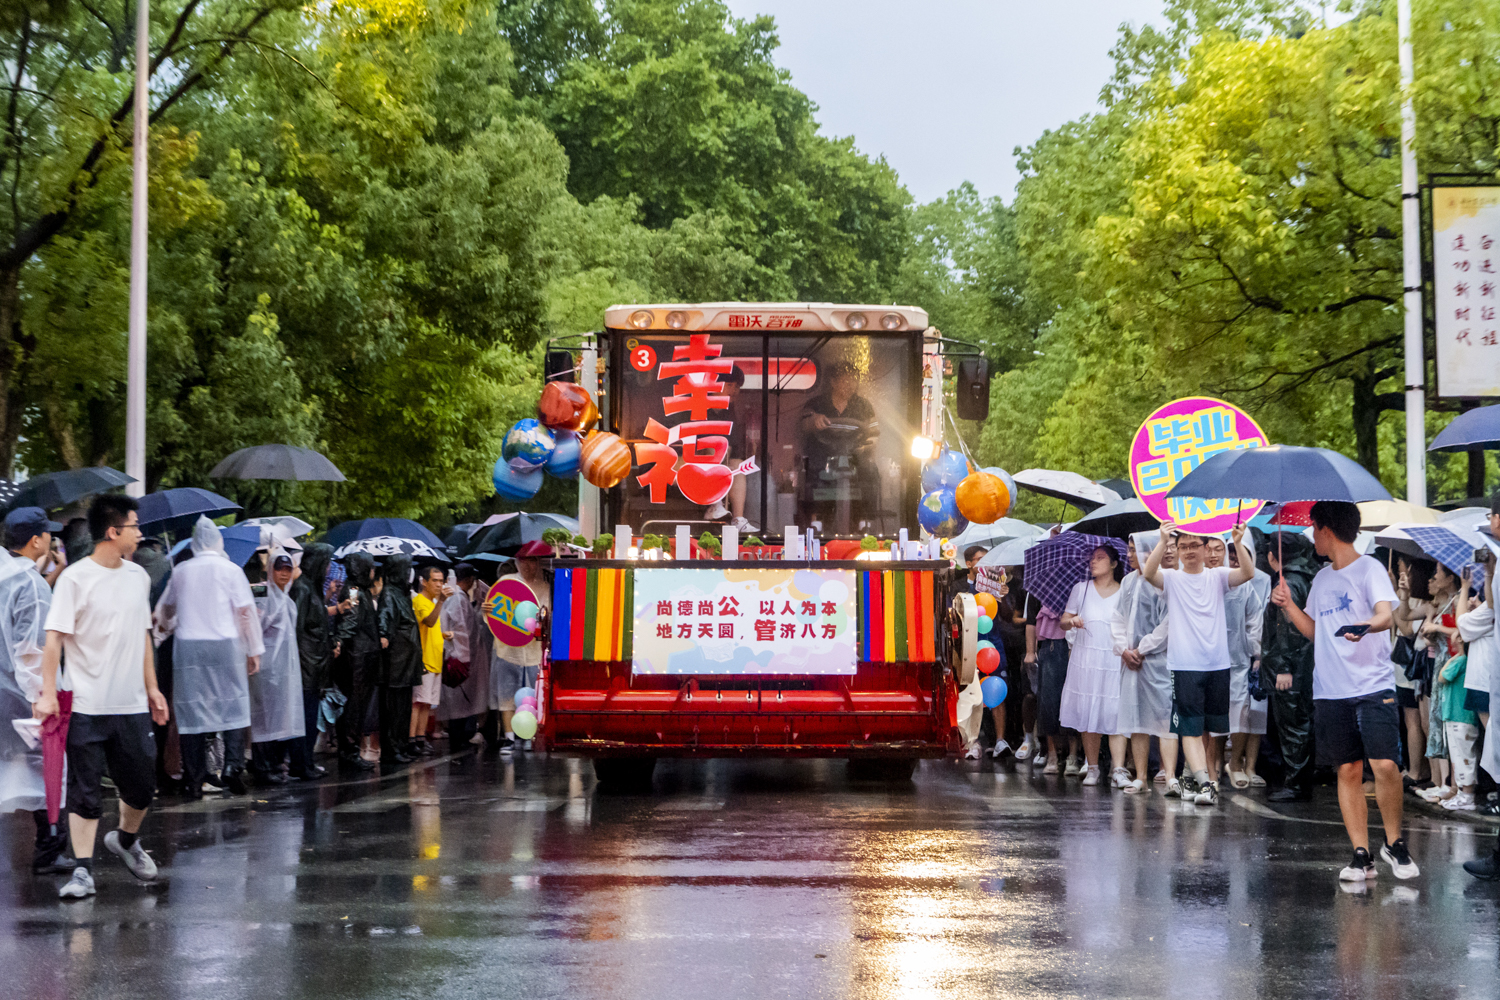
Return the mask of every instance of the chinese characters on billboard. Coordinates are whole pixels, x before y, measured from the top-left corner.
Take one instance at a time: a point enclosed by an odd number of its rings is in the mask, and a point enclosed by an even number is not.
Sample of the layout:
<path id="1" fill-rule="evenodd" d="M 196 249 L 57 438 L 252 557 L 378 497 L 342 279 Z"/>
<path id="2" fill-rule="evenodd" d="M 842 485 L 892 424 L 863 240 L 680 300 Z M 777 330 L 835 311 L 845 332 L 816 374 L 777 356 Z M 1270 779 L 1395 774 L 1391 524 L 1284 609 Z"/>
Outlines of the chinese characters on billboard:
<path id="1" fill-rule="evenodd" d="M 1500 322 L 1497 318 L 1500 290 L 1500 186 L 1436 187 L 1432 189 L 1432 231 L 1437 389 L 1440 396 L 1481 397 L 1500 395 Z"/>

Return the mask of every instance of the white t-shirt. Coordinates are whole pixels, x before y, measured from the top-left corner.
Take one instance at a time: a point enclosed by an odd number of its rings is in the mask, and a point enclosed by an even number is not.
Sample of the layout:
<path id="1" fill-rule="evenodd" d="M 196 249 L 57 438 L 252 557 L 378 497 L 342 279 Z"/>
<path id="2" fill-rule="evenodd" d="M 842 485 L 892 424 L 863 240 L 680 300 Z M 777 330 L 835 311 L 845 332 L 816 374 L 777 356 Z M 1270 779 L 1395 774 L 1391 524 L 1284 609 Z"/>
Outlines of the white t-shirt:
<path id="1" fill-rule="evenodd" d="M 1167 663 L 1170 670 L 1181 672 L 1203 672 L 1229 669 L 1231 664 L 1228 650 L 1225 601 L 1232 569 L 1228 567 L 1204 568 L 1197 575 L 1174 569 L 1160 569 L 1167 606 L 1168 628 Z"/>
<path id="2" fill-rule="evenodd" d="M 1388 635 L 1368 635 L 1356 644 L 1335 634 L 1340 627 L 1365 621 L 1373 615 L 1376 603 L 1384 601 L 1396 606 L 1397 598 L 1385 568 L 1374 558 L 1362 555 L 1340 571 L 1326 565 L 1315 577 L 1308 595 L 1306 612 L 1315 622 L 1313 692 L 1314 699 L 1344 699 L 1379 693 L 1393 688 L 1393 665 L 1390 657 L 1391 645 Z"/>
<path id="3" fill-rule="evenodd" d="M 66 674 L 73 688 L 73 712 L 90 715 L 145 714 L 149 709 L 144 683 L 144 652 L 151 621 L 149 600 L 150 578 L 143 568 L 129 560 L 112 570 L 88 557 L 67 566 L 57 581 L 45 628 L 62 634 Z"/>

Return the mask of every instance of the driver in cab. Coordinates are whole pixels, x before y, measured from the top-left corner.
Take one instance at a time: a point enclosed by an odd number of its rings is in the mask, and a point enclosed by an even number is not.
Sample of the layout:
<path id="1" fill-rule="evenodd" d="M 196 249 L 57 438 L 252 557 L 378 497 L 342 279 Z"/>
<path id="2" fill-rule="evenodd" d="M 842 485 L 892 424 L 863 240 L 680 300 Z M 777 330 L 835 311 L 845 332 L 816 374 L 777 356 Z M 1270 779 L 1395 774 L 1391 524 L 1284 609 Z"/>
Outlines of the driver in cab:
<path id="1" fill-rule="evenodd" d="M 837 361 L 830 366 L 827 390 L 804 405 L 800 423 L 805 454 L 808 458 L 806 488 L 810 514 L 827 523 L 838 494 L 847 490 L 858 519 L 864 511 L 874 510 L 874 501 L 878 499 L 878 481 L 872 457 L 880 433 L 874 409 L 868 400 L 858 394 L 861 370 L 851 361 Z"/>

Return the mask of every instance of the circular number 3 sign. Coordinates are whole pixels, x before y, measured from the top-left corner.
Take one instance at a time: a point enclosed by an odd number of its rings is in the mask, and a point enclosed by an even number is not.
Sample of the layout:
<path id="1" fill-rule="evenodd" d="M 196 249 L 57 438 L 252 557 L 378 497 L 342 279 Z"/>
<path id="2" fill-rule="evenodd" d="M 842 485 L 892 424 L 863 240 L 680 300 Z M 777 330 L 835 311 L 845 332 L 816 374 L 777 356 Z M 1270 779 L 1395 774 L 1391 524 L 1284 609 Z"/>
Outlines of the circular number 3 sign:
<path id="1" fill-rule="evenodd" d="M 654 349 L 649 346 L 642 345 L 632 348 L 630 354 L 630 361 L 632 366 L 639 371 L 649 371 L 656 365 L 657 357 Z"/>

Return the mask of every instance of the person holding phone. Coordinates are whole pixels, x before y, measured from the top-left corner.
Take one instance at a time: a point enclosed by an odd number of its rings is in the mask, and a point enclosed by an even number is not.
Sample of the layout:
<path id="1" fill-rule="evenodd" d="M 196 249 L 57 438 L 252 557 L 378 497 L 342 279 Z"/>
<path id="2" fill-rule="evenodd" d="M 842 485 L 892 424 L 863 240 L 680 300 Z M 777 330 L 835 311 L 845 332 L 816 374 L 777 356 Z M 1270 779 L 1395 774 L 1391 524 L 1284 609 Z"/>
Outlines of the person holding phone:
<path id="1" fill-rule="evenodd" d="M 1360 512 L 1354 503 L 1320 501 L 1311 508 L 1316 553 L 1332 561 L 1315 575 L 1304 610 L 1295 603 L 1285 580 L 1278 584 L 1271 599 L 1314 648 L 1313 694 L 1316 748 L 1320 762 L 1337 767 L 1340 811 L 1354 851 L 1352 862 L 1338 873 L 1341 881 L 1362 882 L 1376 878 L 1376 869 L 1369 849 L 1368 808 L 1363 789 L 1363 765 L 1367 758 L 1375 777 L 1376 797 L 1386 836 L 1380 854 L 1400 880 L 1419 875 L 1402 835 L 1402 785 L 1399 764 L 1399 717 L 1388 640 L 1381 634 L 1391 627 L 1397 597 L 1384 567 L 1377 560 L 1360 555 L 1353 545 L 1359 530 Z"/>

